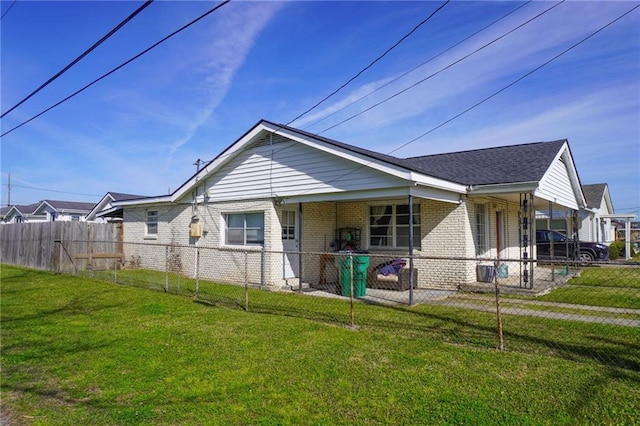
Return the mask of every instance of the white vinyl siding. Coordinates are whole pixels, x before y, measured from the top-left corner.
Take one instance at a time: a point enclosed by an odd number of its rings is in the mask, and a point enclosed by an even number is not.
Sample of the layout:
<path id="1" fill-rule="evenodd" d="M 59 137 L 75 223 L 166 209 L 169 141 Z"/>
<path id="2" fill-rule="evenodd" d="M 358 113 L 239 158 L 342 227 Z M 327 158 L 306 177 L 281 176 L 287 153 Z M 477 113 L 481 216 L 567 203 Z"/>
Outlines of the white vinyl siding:
<path id="1" fill-rule="evenodd" d="M 558 159 L 551 167 L 540 183 L 539 188 L 536 192 L 536 195 L 566 207 L 577 210 L 578 207 L 567 167 L 563 159 Z"/>
<path id="2" fill-rule="evenodd" d="M 284 138 L 274 138 L 273 146 L 263 139 L 241 153 L 206 181 L 207 191 L 210 201 L 221 201 L 239 199 L 269 198 L 275 196 L 284 197 L 305 194 L 329 193 L 386 188 L 407 185 L 402 180 L 327 153 Z"/>

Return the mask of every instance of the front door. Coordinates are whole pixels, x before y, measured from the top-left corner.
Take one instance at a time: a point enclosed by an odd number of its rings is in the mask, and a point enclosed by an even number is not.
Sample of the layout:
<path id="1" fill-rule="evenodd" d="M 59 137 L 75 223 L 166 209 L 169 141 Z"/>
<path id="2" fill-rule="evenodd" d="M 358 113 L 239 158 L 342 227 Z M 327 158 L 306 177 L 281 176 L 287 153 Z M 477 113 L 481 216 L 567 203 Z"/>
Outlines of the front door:
<path id="1" fill-rule="evenodd" d="M 283 258 L 283 278 L 287 279 L 299 277 L 299 265 L 300 255 L 298 215 L 298 211 L 296 207 L 283 207 L 281 220 L 282 228 Z"/>

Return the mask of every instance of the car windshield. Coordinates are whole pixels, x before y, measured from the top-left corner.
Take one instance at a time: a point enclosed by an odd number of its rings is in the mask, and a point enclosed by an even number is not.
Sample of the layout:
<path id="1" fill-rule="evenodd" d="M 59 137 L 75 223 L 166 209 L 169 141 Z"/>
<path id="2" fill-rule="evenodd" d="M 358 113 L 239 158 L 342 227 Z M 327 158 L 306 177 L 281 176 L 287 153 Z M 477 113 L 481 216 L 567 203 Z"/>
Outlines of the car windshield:
<path id="1" fill-rule="evenodd" d="M 554 242 L 562 242 L 566 241 L 566 236 L 558 232 L 554 232 L 556 231 L 552 232 L 552 237 Z"/>

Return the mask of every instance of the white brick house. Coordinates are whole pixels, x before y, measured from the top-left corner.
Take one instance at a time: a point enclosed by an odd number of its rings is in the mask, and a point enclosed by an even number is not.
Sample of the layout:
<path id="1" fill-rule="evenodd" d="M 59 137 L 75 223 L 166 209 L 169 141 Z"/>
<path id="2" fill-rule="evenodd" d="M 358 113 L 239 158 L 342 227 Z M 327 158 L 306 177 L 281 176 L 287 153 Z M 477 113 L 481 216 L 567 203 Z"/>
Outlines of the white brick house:
<path id="1" fill-rule="evenodd" d="M 187 245 L 181 264 L 184 273 L 193 269 L 195 247 L 224 249 L 222 264 L 230 267 L 211 266 L 206 276 L 220 281 L 242 282 L 244 274 L 242 255 L 246 251 L 260 262 L 250 262 L 249 280 L 276 288 L 301 281 L 313 284 L 318 281 L 317 258 L 305 257 L 300 261 L 297 252 L 331 252 L 342 247 L 343 241 L 336 241 L 337 229 L 351 229 L 359 234 L 358 248 L 396 256 L 412 255 L 489 259 L 519 259 L 522 253 L 521 234 L 523 207 L 532 219 L 535 208 L 551 204 L 559 208 L 577 210 L 586 205 L 567 140 L 518 145 L 403 159 L 385 155 L 263 120 L 257 124 L 170 195 L 112 202 L 113 206 L 123 209 L 125 242 Z M 460 284 L 477 280 L 473 263 L 460 262 L 459 267 L 435 268 L 432 260 L 418 259 L 414 266 L 419 273 L 413 285 L 417 288 L 457 288 Z M 153 256 L 129 252 L 126 257 L 136 255 L 150 263 Z M 530 237 L 528 249 L 532 254 L 535 245 Z M 141 266 L 160 268 L 163 261 L 158 264 Z M 314 265 L 304 264 L 312 259 Z"/>

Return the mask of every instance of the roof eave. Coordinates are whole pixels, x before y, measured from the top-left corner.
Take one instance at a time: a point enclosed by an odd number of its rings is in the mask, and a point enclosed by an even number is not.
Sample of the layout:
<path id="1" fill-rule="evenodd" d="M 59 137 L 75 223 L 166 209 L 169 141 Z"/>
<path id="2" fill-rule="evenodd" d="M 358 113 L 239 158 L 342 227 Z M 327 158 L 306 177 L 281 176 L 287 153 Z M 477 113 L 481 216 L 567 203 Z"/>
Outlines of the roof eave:
<path id="1" fill-rule="evenodd" d="M 538 181 L 531 181 L 529 182 L 501 183 L 495 184 L 471 185 L 467 187 L 467 195 L 481 195 L 500 194 L 523 193 L 534 192 L 538 187 Z"/>

